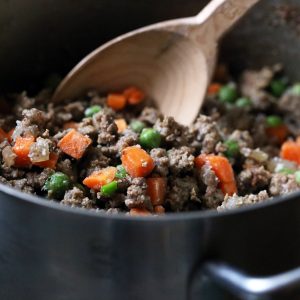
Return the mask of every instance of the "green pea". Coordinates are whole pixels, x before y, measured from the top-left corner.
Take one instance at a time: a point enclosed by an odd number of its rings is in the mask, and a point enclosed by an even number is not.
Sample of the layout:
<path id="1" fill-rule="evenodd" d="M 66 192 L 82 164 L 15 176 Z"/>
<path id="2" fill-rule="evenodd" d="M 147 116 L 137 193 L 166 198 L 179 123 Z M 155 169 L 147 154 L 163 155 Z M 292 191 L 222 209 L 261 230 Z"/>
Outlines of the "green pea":
<path id="1" fill-rule="evenodd" d="M 125 178 L 127 174 L 127 173 L 124 167 L 122 166 L 124 165 L 119 165 L 115 168 L 117 168 L 117 171 L 115 177 L 119 179 Z"/>
<path id="2" fill-rule="evenodd" d="M 234 140 L 228 140 L 223 143 L 227 146 L 227 149 L 225 153 L 226 156 L 229 157 L 234 157 L 238 154 L 240 150 L 238 142 Z"/>
<path id="3" fill-rule="evenodd" d="M 295 83 L 297 84 L 294 84 L 291 91 L 292 93 L 293 94 L 297 96 L 300 96 L 300 83 Z"/>
<path id="4" fill-rule="evenodd" d="M 218 95 L 221 102 L 228 103 L 234 103 L 238 96 L 237 90 L 235 86 L 231 84 L 229 84 L 222 87 L 221 88 Z"/>
<path id="5" fill-rule="evenodd" d="M 296 171 L 294 174 L 296 182 L 299 184 L 300 184 L 300 171 Z"/>
<path id="6" fill-rule="evenodd" d="M 93 105 L 95 106 L 88 107 L 85 111 L 84 113 L 86 117 L 92 117 L 92 116 L 100 111 L 101 111 L 102 107 L 101 109 L 101 106 L 97 105 Z"/>
<path id="7" fill-rule="evenodd" d="M 242 97 L 238 99 L 235 104 L 238 107 L 243 108 L 250 107 L 252 103 L 250 99 L 246 97 Z"/>
<path id="8" fill-rule="evenodd" d="M 47 180 L 43 188 L 43 190 L 47 190 L 49 198 L 59 199 L 63 198 L 63 197 L 65 193 L 71 186 L 71 181 L 69 177 L 65 174 L 61 172 L 57 172 L 53 174 L 47 179 Z"/>
<path id="9" fill-rule="evenodd" d="M 150 149 L 159 147 L 161 142 L 161 136 L 159 132 L 154 129 L 150 128 L 144 128 L 141 133 L 140 135 L 139 142 L 140 143 L 142 147 Z"/>
<path id="10" fill-rule="evenodd" d="M 286 175 L 290 174 L 294 174 L 296 172 L 294 170 L 284 167 L 283 167 L 277 171 L 279 172 L 277 173 L 281 173 Z M 300 173 L 299 174 L 300 176 Z"/>
<path id="11" fill-rule="evenodd" d="M 272 94 L 276 97 L 280 97 L 284 92 L 286 90 L 287 86 L 286 82 L 283 80 L 272 80 L 270 84 L 270 90 Z"/>
<path id="12" fill-rule="evenodd" d="M 282 125 L 283 122 L 281 117 L 275 115 L 271 115 L 266 118 L 266 122 L 268 127 L 277 127 L 281 125 Z"/>
<path id="13" fill-rule="evenodd" d="M 133 120 L 130 124 L 130 127 L 134 132 L 139 133 L 145 128 L 145 123 L 141 121 L 137 120 Z"/>
<path id="14" fill-rule="evenodd" d="M 118 185 L 117 187 L 117 182 L 115 181 L 113 181 L 101 187 L 101 194 L 106 197 L 110 197 L 117 191 Z"/>

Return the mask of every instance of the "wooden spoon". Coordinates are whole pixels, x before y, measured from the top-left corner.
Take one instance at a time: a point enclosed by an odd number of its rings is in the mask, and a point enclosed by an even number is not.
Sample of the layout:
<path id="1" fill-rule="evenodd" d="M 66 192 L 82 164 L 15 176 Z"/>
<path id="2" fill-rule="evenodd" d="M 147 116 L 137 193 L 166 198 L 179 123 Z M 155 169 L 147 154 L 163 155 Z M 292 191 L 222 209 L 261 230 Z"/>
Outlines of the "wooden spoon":
<path id="1" fill-rule="evenodd" d="M 86 57 L 76 66 L 70 72 L 58 87 L 52 100 L 57 101 L 82 95 L 87 89 L 94 88 L 101 92 L 119 91 L 126 87 L 133 85 L 139 87 L 149 96 L 156 101 L 156 104 L 163 114 L 172 116 L 179 122 L 188 125 L 195 119 L 201 107 L 216 61 L 218 41 L 225 32 L 259 0 L 212 0 L 196 17 L 184 18 L 162 22 L 133 31 L 116 38 L 99 47 Z"/>

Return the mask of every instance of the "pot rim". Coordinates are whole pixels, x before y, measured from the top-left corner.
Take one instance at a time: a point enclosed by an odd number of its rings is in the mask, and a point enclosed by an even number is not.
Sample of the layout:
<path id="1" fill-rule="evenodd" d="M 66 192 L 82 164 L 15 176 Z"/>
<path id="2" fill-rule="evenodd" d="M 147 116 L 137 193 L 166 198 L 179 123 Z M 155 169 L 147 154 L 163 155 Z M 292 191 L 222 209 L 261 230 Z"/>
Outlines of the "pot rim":
<path id="1" fill-rule="evenodd" d="M 259 203 L 247 206 L 226 211 L 218 212 L 217 210 L 213 209 L 202 211 L 182 212 L 170 213 L 157 217 L 129 216 L 125 213 L 111 214 L 100 213 L 93 210 L 67 206 L 55 201 L 49 201 L 48 199 L 32 194 L 28 194 L 0 182 L 0 192 L 30 203 L 36 205 L 73 214 L 95 218 L 110 219 L 110 220 L 131 221 L 153 222 L 180 221 L 200 219 L 228 217 L 239 214 L 252 213 L 257 210 L 270 208 L 269 207 L 281 204 L 287 201 L 292 201 L 300 197 L 300 190 L 285 195 L 277 196 L 269 200 Z"/>

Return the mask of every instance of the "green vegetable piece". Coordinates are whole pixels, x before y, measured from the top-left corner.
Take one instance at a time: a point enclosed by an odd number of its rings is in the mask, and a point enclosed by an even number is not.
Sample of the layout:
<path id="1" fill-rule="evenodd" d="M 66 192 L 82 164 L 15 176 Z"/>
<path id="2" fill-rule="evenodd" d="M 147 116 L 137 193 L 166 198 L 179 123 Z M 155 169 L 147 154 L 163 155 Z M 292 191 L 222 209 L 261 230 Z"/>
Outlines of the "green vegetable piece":
<path id="1" fill-rule="evenodd" d="M 69 177 L 65 174 L 61 172 L 57 172 L 53 174 L 47 179 L 47 180 L 42 190 L 46 190 L 48 192 L 48 196 L 51 198 L 58 199 L 56 200 L 62 199 L 65 193 L 71 186 L 71 181 Z"/>
<path id="2" fill-rule="evenodd" d="M 88 107 L 85 111 L 84 113 L 86 117 L 92 117 L 92 116 L 100 111 L 101 111 L 102 107 L 101 109 L 101 106 L 97 105 L 93 105 L 95 106 Z"/>
<path id="3" fill-rule="evenodd" d="M 115 168 L 117 168 L 117 171 L 115 177 L 119 179 L 125 178 L 127 174 L 127 173 L 124 167 L 122 166 L 124 165 L 119 165 Z"/>
<path id="4" fill-rule="evenodd" d="M 274 115 L 271 115 L 266 118 L 266 122 L 268 127 L 277 127 L 283 124 L 282 118 L 278 116 Z"/>
<path id="5" fill-rule="evenodd" d="M 149 149 L 156 148 L 160 146 L 161 140 L 161 136 L 159 132 L 154 129 L 150 128 L 144 128 L 141 133 L 140 136 L 139 143 L 140 143 L 142 147 Z"/>
<path id="6" fill-rule="evenodd" d="M 145 123 L 141 121 L 137 120 L 133 120 L 130 124 L 130 128 L 135 132 L 138 133 L 142 132 L 142 131 L 145 127 Z"/>
<path id="7" fill-rule="evenodd" d="M 280 169 L 279 170 L 278 172 L 286 175 L 290 174 L 294 174 L 295 172 L 295 171 L 286 167 L 284 167 Z M 300 176 L 300 173 L 299 174 Z"/>
<path id="8" fill-rule="evenodd" d="M 227 149 L 225 153 L 226 156 L 229 157 L 234 157 L 238 154 L 240 150 L 238 142 L 234 140 L 228 140 L 223 143 L 227 146 Z"/>
<path id="9" fill-rule="evenodd" d="M 117 182 L 115 181 L 113 181 L 101 187 L 101 194 L 106 197 L 110 197 L 117 191 L 118 185 L 117 187 Z"/>
<path id="10" fill-rule="evenodd" d="M 300 83 L 295 83 L 297 84 L 294 84 L 291 91 L 292 93 L 293 94 L 297 96 L 300 96 Z"/>
<path id="11" fill-rule="evenodd" d="M 252 103 L 250 99 L 246 97 L 242 97 L 238 99 L 235 104 L 238 107 L 243 108 L 250 107 Z"/>
<path id="12" fill-rule="evenodd" d="M 300 171 L 296 171 L 294 174 L 296 182 L 300 184 Z"/>
<path id="13" fill-rule="evenodd" d="M 234 103 L 238 96 L 237 90 L 235 86 L 231 84 L 227 84 L 229 85 L 225 85 L 222 87 L 221 88 L 218 95 L 221 102 L 228 103 Z"/>
<path id="14" fill-rule="evenodd" d="M 283 80 L 272 80 L 270 84 L 270 90 L 272 94 L 276 97 L 280 97 L 284 92 L 286 90 L 287 86 L 286 82 Z"/>

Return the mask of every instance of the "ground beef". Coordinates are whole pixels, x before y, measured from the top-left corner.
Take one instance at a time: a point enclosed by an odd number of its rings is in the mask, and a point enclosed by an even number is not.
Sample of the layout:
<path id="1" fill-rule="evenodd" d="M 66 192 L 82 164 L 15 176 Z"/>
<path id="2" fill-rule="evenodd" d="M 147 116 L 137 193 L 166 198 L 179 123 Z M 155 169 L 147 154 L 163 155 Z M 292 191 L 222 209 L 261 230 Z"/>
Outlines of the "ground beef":
<path id="1" fill-rule="evenodd" d="M 228 137 L 228 140 L 232 140 L 237 142 L 239 146 L 239 148 L 245 148 L 243 147 L 249 148 L 253 148 L 253 140 L 249 132 L 249 131 L 234 130 Z"/>
<path id="2" fill-rule="evenodd" d="M 125 204 L 129 209 L 137 207 L 142 208 L 147 208 L 152 210 L 152 205 L 149 197 L 147 193 L 147 186 L 145 178 L 139 177 L 132 179 L 131 185 L 128 188 L 126 197 Z"/>
<path id="3" fill-rule="evenodd" d="M 300 96 L 298 95 L 293 94 L 291 91 L 287 91 L 287 92 L 283 94 L 283 96 L 279 99 L 278 104 L 279 109 L 285 114 L 285 119 L 290 131 L 296 136 L 300 135 Z"/>
<path id="4" fill-rule="evenodd" d="M 166 144 L 170 147 L 182 146 L 187 144 L 187 138 L 185 134 L 187 130 L 185 126 L 181 125 L 175 121 L 173 117 L 165 117 L 161 120 L 157 120 L 154 126 L 154 130 L 155 129 L 159 132 L 163 139 Z"/>
<path id="5" fill-rule="evenodd" d="M 243 94 L 251 99 L 253 105 L 256 109 L 265 110 L 269 108 L 272 103 L 276 101 L 265 89 L 267 88 L 273 77 L 275 71 L 270 68 L 264 68 L 258 71 L 248 70 L 243 73 L 242 77 L 241 86 L 241 90 Z"/>
<path id="6" fill-rule="evenodd" d="M 90 209 L 95 208 L 95 202 L 87 197 L 85 197 L 84 192 L 80 189 L 76 187 L 73 187 L 73 189 L 67 191 L 64 196 L 63 200 L 61 202 L 62 204 L 74 207 L 79 207 L 86 208 Z"/>
<path id="7" fill-rule="evenodd" d="M 199 184 L 204 186 L 204 188 L 205 192 L 203 198 L 202 196 L 203 206 L 206 208 L 214 209 L 216 208 L 222 203 L 224 196 L 222 192 L 218 187 L 219 183 L 219 180 L 211 168 L 209 164 L 204 164 L 203 166 L 198 173 L 198 179 L 200 180 Z"/>
<path id="8" fill-rule="evenodd" d="M 254 194 L 250 194 L 243 197 L 235 195 L 231 196 L 226 195 L 224 200 L 221 206 L 220 205 L 217 209 L 219 212 L 227 210 L 235 209 L 244 206 L 246 206 L 265 201 L 269 199 L 269 195 L 268 194 L 265 190 L 260 192 L 260 193 L 256 195 Z"/>
<path id="9" fill-rule="evenodd" d="M 80 177 L 83 178 L 89 175 L 93 172 L 104 168 L 110 164 L 111 159 L 103 154 L 102 148 L 98 147 L 90 147 L 87 151 L 85 157 L 81 163 L 80 170 L 81 168 Z"/>
<path id="10" fill-rule="evenodd" d="M 92 118 L 85 118 L 79 123 L 78 127 L 78 131 L 84 135 L 87 135 L 93 139 L 97 136 L 98 132 L 98 130 L 94 127 Z"/>
<path id="11" fill-rule="evenodd" d="M 117 138 L 117 133 L 118 129 L 116 124 L 115 122 L 114 115 L 111 111 L 107 109 L 108 110 L 102 110 L 93 116 L 93 123 L 94 127 L 98 130 L 99 133 L 97 141 L 98 144 L 103 145 L 111 144 L 115 142 Z"/>
<path id="12" fill-rule="evenodd" d="M 13 151 L 11 146 L 9 145 L 8 145 L 4 147 L 2 151 L 2 157 L 4 164 L 4 166 L 9 168 L 13 166 L 15 162 L 15 159 L 17 156 Z"/>
<path id="13" fill-rule="evenodd" d="M 221 137 L 219 131 L 215 122 L 209 117 L 204 115 L 200 115 L 193 125 L 191 126 L 190 131 L 194 136 L 195 138 L 194 143 L 193 141 L 192 146 L 194 146 L 198 149 L 200 148 L 202 153 L 213 153 L 215 152 L 215 148 L 217 144 L 221 139 Z"/>
<path id="14" fill-rule="evenodd" d="M 129 128 L 127 128 L 122 134 L 119 139 L 116 145 L 120 156 L 121 154 L 123 149 L 129 146 L 133 146 L 137 144 L 139 139 L 138 136 L 138 134 L 133 131 Z"/>
<path id="15" fill-rule="evenodd" d="M 251 167 L 244 170 L 240 172 L 237 178 L 238 188 L 238 189 L 242 195 L 244 195 L 250 192 L 251 193 L 255 193 L 262 190 L 267 188 L 269 184 L 271 177 L 271 173 L 264 168 L 264 166 L 261 166 L 255 165 Z"/>
<path id="16" fill-rule="evenodd" d="M 194 169 L 194 161 L 195 157 L 192 155 L 193 151 L 194 150 L 190 148 L 185 146 L 183 146 L 179 148 L 173 148 L 167 151 L 167 153 L 169 160 L 169 168 L 171 172 L 172 173 L 176 175 L 185 173 L 190 172 Z"/>
<path id="17" fill-rule="evenodd" d="M 41 190 L 43 187 L 46 181 L 49 177 L 50 175 L 54 173 L 54 170 L 47 168 L 45 169 L 43 169 L 43 171 L 39 173 L 40 172 L 30 172 L 26 174 L 26 178 L 27 182 L 28 185 L 33 187 L 36 189 Z"/>
<path id="18" fill-rule="evenodd" d="M 196 179 L 193 177 L 188 176 L 183 178 L 175 177 L 169 177 L 169 184 L 168 191 L 166 197 L 166 204 L 169 205 L 172 211 L 183 211 L 186 204 L 190 201 L 200 202 L 199 192 L 199 188 Z"/>
<path id="19" fill-rule="evenodd" d="M 288 193 L 293 192 L 299 189 L 299 184 L 297 183 L 294 175 L 287 175 L 279 173 L 278 174 L 274 174 L 271 179 L 269 190 L 270 195 L 274 196 L 283 195 Z"/>
<path id="20" fill-rule="evenodd" d="M 154 125 L 158 120 L 158 119 L 162 118 L 162 114 L 156 109 L 151 107 L 145 107 L 141 113 L 139 120 L 147 123 L 150 125 Z"/>
<path id="21" fill-rule="evenodd" d="M 56 170 L 61 172 L 67 175 L 71 178 L 72 181 L 76 182 L 78 177 L 76 170 L 76 165 L 69 159 L 63 159 L 57 163 Z"/>
<path id="22" fill-rule="evenodd" d="M 165 177 L 168 175 L 169 171 L 169 158 L 165 149 L 161 148 L 155 148 L 150 151 L 150 154 L 154 162 L 155 166 L 154 170 L 153 172 L 163 177 Z"/>

